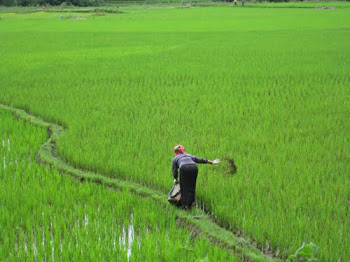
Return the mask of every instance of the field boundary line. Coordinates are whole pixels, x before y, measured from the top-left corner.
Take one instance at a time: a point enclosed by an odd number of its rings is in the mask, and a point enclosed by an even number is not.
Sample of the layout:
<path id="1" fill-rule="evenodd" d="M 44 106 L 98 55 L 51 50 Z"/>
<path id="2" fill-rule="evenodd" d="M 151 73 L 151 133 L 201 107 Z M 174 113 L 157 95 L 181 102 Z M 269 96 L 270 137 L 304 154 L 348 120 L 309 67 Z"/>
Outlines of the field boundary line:
<path id="1" fill-rule="evenodd" d="M 58 157 L 56 149 L 56 142 L 60 135 L 64 132 L 65 128 L 56 124 L 47 122 L 41 118 L 30 114 L 21 109 L 16 108 L 0 103 L 0 109 L 11 112 L 17 119 L 23 120 L 32 124 L 40 126 L 46 129 L 48 133 L 47 141 L 41 146 L 36 154 L 36 161 L 40 164 L 50 166 L 55 168 L 61 173 L 67 174 L 83 182 L 86 181 L 103 185 L 114 189 L 127 190 L 131 192 L 144 197 L 148 197 L 163 205 L 169 205 L 166 194 L 134 182 L 108 177 L 92 172 L 82 170 L 71 166 Z M 249 239 L 237 236 L 231 231 L 224 228 L 214 221 L 209 214 L 198 208 L 193 208 L 193 211 L 184 211 L 177 208 L 177 223 L 181 226 L 186 227 L 193 231 L 195 235 L 203 235 L 212 242 L 229 250 L 233 250 L 235 254 L 244 261 L 281 261 L 281 258 L 274 257 L 257 248 Z"/>

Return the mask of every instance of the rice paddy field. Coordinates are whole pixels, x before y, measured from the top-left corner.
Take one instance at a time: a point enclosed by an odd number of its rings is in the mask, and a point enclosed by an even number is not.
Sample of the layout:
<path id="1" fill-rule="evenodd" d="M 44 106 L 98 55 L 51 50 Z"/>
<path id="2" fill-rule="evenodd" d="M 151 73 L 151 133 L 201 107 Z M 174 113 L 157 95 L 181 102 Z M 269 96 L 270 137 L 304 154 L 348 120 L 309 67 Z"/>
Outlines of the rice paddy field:
<path id="1" fill-rule="evenodd" d="M 77 13 L 76 9 L 67 11 L 37 12 L 0 8 L 0 103 L 19 108 L 65 128 L 64 133 L 55 141 L 59 158 L 73 167 L 132 182 L 167 193 L 172 185 L 171 163 L 173 146 L 180 143 L 192 154 L 210 159 L 219 158 L 224 162 L 217 166 L 200 166 L 197 187 L 197 205 L 207 211 L 217 223 L 256 244 L 262 250 L 271 250 L 277 258 L 285 259 L 304 243 L 314 242 L 319 248 L 318 255 L 319 261 L 350 261 L 350 222 L 349 215 L 350 193 L 349 138 L 350 91 L 350 4 L 328 3 L 335 9 L 321 9 L 309 4 L 305 8 L 281 7 L 267 4 L 235 8 L 231 5 L 184 8 L 180 5 L 114 7 L 115 13 L 97 12 Z M 55 168 L 44 167 L 35 162 L 35 153 L 48 136 L 46 130 L 17 120 L 3 110 L 0 114 L 0 152 L 3 159 L 0 169 L 0 257 L 15 260 L 85 258 L 110 260 L 116 258 L 137 261 L 146 254 L 146 261 L 171 261 L 180 257 L 187 261 L 236 261 L 236 255 L 199 237 L 192 239 L 190 230 L 176 226 L 174 208 L 159 208 L 156 203 L 127 192 L 116 192 L 100 185 L 78 182 L 58 173 Z M 232 173 L 232 160 L 237 167 L 237 173 Z M 129 247 L 129 226 L 133 240 Z"/>
<path id="2" fill-rule="evenodd" d="M 116 192 L 91 183 L 81 183 L 59 174 L 57 170 L 37 165 L 33 152 L 46 140 L 46 130 L 34 127 L 16 120 L 8 113 L 0 112 L 0 119 L 2 124 L 0 128 L 0 136 L 8 139 L 3 140 L 0 151 L 4 157 L 0 167 L 0 222 L 1 226 L 0 237 L 0 256 L 2 261 L 116 261 L 174 261 L 179 256 L 188 261 L 198 261 L 202 259 L 210 261 L 239 261 L 233 254 L 210 244 L 208 240 L 198 238 L 194 239 L 190 231 L 177 227 L 174 210 L 169 209 L 165 210 L 159 209 L 153 201 L 136 197 L 129 192 Z"/>

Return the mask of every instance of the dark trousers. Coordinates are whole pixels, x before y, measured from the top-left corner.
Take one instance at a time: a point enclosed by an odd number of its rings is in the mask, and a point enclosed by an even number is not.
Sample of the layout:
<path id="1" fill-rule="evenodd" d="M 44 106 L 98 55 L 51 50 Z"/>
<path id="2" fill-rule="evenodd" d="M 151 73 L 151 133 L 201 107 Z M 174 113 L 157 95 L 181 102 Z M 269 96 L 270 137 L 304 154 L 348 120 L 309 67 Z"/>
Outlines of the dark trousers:
<path id="1" fill-rule="evenodd" d="M 182 206 L 184 206 L 191 207 L 193 203 L 195 200 L 196 186 L 196 182 L 198 173 L 198 169 L 196 165 L 195 164 L 187 165 L 181 167 L 180 170 L 180 180 L 181 196 L 181 200 Z"/>

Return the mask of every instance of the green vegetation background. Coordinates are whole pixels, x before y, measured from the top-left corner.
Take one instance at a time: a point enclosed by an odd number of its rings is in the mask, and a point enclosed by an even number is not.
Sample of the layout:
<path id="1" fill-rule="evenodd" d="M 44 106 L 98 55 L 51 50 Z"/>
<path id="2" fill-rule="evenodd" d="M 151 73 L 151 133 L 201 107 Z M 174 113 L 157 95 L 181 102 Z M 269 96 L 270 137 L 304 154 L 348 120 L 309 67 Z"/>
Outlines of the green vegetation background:
<path id="1" fill-rule="evenodd" d="M 77 261 L 81 260 L 164 261 L 174 261 L 180 256 L 186 261 L 239 261 L 232 252 L 212 245 L 209 241 L 199 236 L 195 238 L 190 230 L 179 227 L 176 222 L 176 214 L 175 209 L 169 206 L 160 208 L 158 204 L 148 198 L 142 198 L 127 191 L 117 191 L 98 185 L 86 182 L 82 183 L 67 176 L 59 174 L 56 169 L 42 166 L 35 162 L 35 153 L 46 140 L 47 133 L 44 129 L 19 120 L 7 112 L 0 110 L 0 153 L 2 157 L 0 164 L 0 256 L 3 261 L 72 260 Z"/>
<path id="2" fill-rule="evenodd" d="M 201 168 L 198 184 L 198 200 L 211 210 L 218 221 L 284 256 L 293 252 L 305 241 L 311 241 L 320 246 L 321 260 L 348 260 L 350 256 L 348 246 L 350 237 L 348 216 L 349 176 L 349 123 L 346 118 L 349 113 L 349 23 L 349 8 L 329 10 L 313 9 L 235 8 L 231 7 L 198 8 L 125 8 L 121 14 L 87 13 L 38 13 L 28 14 L 0 13 L 0 102 L 23 108 L 50 121 L 65 125 L 68 129 L 57 143 L 59 155 L 74 166 L 138 182 L 167 192 L 171 184 L 171 169 L 172 147 L 178 143 L 184 144 L 188 152 L 207 158 L 233 158 L 238 166 L 238 174 L 230 175 L 227 165 Z"/>

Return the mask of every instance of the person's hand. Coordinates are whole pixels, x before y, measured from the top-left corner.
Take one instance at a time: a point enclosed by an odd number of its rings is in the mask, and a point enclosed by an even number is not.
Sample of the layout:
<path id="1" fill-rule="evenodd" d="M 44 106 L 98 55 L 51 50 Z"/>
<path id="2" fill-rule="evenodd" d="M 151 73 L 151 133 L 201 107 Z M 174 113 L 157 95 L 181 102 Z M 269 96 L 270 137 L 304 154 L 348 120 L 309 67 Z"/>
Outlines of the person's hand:
<path id="1" fill-rule="evenodd" d="M 212 164 L 215 165 L 220 163 L 222 161 L 220 159 L 216 159 L 212 161 Z"/>

